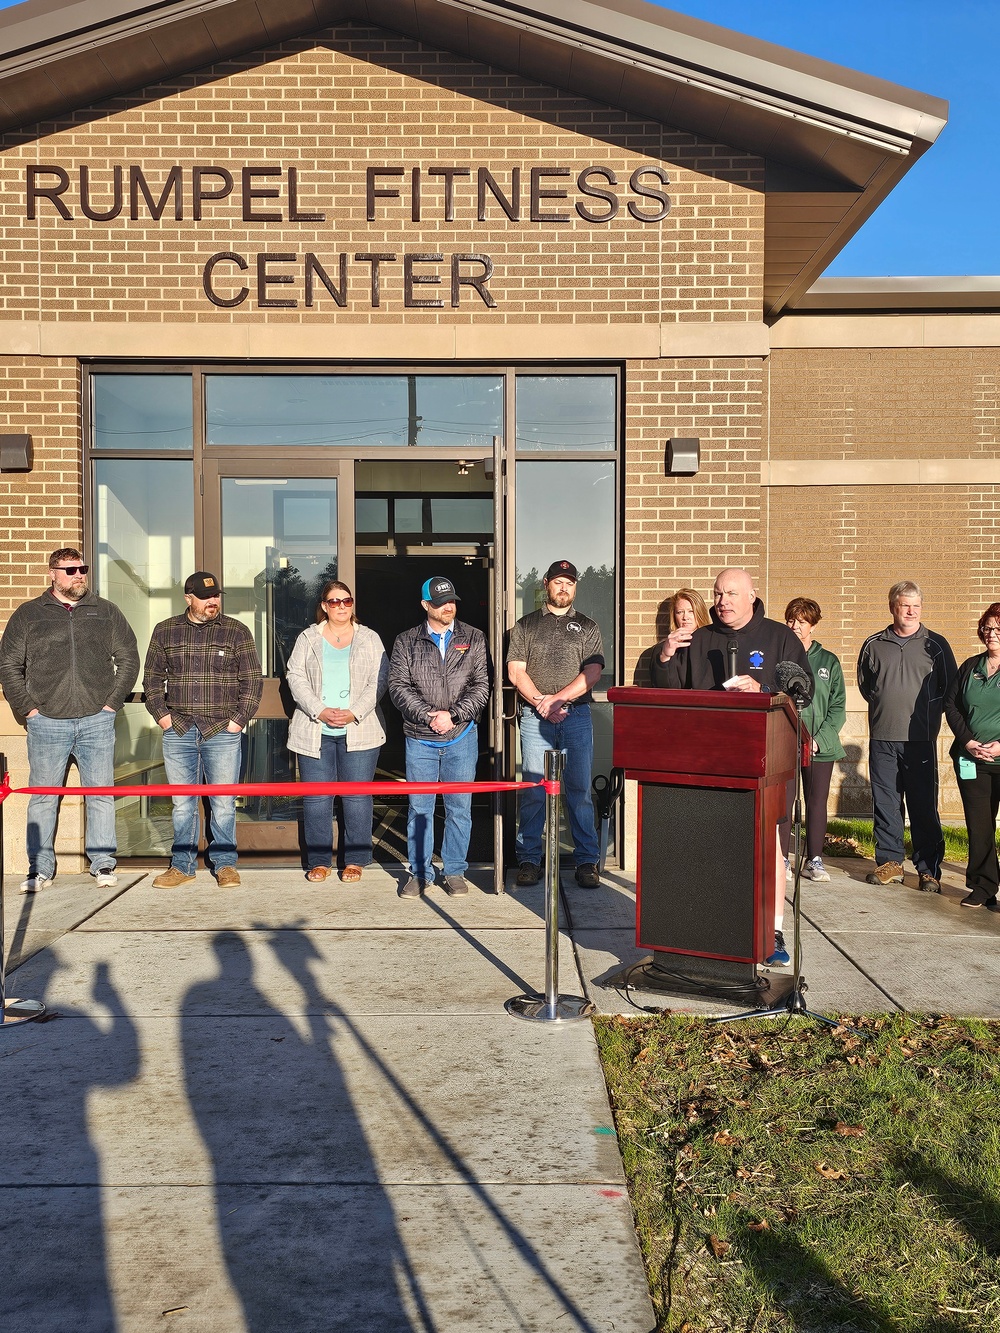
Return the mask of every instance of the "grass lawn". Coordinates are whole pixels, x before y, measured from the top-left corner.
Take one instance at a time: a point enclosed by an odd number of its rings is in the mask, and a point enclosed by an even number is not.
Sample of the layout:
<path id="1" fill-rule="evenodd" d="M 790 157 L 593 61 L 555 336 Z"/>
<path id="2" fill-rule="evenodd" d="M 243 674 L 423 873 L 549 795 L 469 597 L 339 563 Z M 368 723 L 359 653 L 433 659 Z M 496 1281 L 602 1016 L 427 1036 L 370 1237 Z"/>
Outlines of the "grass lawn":
<path id="1" fill-rule="evenodd" d="M 829 819 L 824 854 L 832 856 L 853 854 L 874 858 L 873 822 L 869 819 L 852 818 L 848 819 Z M 945 860 L 964 863 L 968 861 L 968 834 L 964 826 L 944 826 L 943 831 L 945 842 Z M 907 829 L 904 839 L 906 855 L 910 855 L 912 850 L 909 831 Z"/>
<path id="2" fill-rule="evenodd" d="M 1000 1026 L 986 1022 L 900 1015 L 851 1019 L 861 1032 L 825 1029 L 805 1019 L 715 1027 L 700 1019 L 667 1016 L 599 1018 L 596 1028 L 660 1330 L 676 1333 L 764 1333 L 770 1329 L 806 1333 L 953 1333 L 1000 1328 Z"/>

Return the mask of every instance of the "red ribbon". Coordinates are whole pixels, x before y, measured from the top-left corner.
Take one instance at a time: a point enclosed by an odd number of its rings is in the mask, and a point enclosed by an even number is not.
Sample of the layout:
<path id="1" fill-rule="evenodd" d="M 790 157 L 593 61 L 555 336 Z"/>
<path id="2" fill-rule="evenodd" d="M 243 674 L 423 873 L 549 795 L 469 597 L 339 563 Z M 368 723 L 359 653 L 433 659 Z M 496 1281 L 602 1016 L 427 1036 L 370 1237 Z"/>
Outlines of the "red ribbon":
<path id="1" fill-rule="evenodd" d="M 262 783 L 195 785 L 150 784 L 143 786 L 81 787 L 47 786 L 12 788 L 9 784 L 9 776 L 5 776 L 0 792 L 0 803 L 10 795 L 103 796 L 168 796 L 192 795 L 209 797 L 215 795 L 282 796 L 307 795 L 358 795 L 459 794 L 515 791 L 541 786 L 558 793 L 559 785 L 529 782 L 483 782 L 443 783 L 388 781 L 364 783 Z"/>

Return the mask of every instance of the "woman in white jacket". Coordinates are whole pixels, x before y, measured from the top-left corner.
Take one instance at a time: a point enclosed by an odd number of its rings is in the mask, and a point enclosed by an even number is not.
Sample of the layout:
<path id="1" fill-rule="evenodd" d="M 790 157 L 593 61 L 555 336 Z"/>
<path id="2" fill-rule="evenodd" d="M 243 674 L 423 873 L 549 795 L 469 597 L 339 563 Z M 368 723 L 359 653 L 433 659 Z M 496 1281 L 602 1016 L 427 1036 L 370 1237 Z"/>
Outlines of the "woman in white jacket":
<path id="1" fill-rule="evenodd" d="M 385 732 L 379 702 L 388 685 L 388 661 L 380 636 L 356 621 L 352 591 L 338 579 L 325 582 L 316 610 L 316 623 L 305 630 L 296 641 L 288 665 L 287 680 L 296 705 L 289 729 L 288 749 L 298 755 L 302 782 L 372 782 Z M 339 844 L 342 881 L 356 883 L 372 859 L 372 798 L 368 796 L 342 796 L 343 829 Z M 324 882 L 333 872 L 332 835 L 334 796 L 308 796 L 303 799 L 306 852 L 306 880 Z"/>

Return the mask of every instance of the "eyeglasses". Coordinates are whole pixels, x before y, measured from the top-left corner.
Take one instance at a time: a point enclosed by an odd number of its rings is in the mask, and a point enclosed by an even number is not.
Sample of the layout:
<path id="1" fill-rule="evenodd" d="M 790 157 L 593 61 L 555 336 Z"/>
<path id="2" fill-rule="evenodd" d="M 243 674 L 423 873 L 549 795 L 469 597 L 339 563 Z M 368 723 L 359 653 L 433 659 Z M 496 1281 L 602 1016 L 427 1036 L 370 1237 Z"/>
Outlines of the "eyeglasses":
<path id="1" fill-rule="evenodd" d="M 345 597 L 325 600 L 323 604 L 327 607 L 331 608 L 342 607 L 349 608 L 353 607 L 354 603 L 353 597 Z"/>
<path id="2" fill-rule="evenodd" d="M 58 571 L 70 575 L 75 575 L 77 574 L 88 575 L 90 566 L 87 564 L 76 565 L 60 566 L 55 567 Z"/>
<path id="3" fill-rule="evenodd" d="M 993 636 L 1000 636 L 1000 626 L 990 625 L 984 627 L 982 632 L 984 637 Z"/>

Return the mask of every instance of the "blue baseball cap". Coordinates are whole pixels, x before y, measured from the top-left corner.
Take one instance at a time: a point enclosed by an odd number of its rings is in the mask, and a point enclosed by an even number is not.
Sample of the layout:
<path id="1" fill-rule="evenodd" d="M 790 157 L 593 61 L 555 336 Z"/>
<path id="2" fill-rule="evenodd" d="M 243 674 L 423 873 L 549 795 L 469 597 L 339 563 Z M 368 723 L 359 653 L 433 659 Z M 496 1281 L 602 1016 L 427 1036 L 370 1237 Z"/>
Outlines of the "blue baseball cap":
<path id="1" fill-rule="evenodd" d="M 421 599 L 430 603 L 435 607 L 439 607 L 449 602 L 461 600 L 455 589 L 451 580 L 443 577 L 433 577 L 424 582 L 421 592 Z"/>

